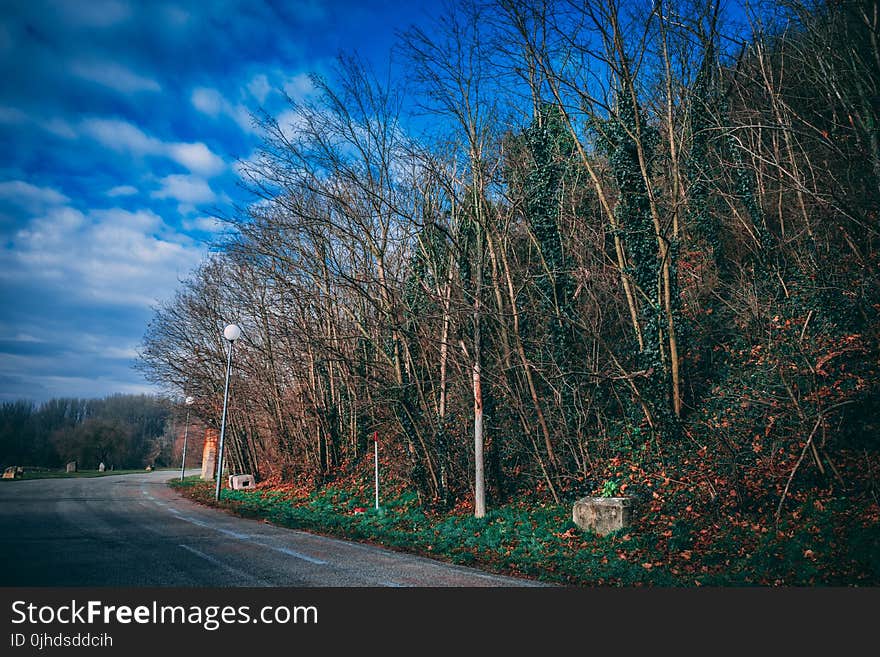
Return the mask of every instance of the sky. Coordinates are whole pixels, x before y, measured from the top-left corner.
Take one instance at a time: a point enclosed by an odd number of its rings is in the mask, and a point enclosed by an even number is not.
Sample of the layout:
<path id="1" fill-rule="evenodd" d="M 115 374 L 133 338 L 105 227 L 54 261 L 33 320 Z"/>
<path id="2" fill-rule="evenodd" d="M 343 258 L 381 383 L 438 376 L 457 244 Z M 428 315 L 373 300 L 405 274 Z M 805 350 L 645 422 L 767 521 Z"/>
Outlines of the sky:
<path id="1" fill-rule="evenodd" d="M 314 93 L 308 73 L 328 75 L 339 51 L 355 51 L 378 67 L 386 66 L 396 32 L 427 17 L 431 2 L 381 2 L 373 0 L 204 0 L 200 2 L 113 0 L 0 0 L 0 319 L 0 402 L 24 399 L 38 403 L 54 397 L 101 397 L 116 393 L 159 392 L 132 366 L 155 306 L 172 298 L 178 284 L 206 257 L 223 226 L 213 218 L 251 200 L 239 184 L 235 163 L 251 157 L 261 140 L 251 114 L 264 110 L 283 123 L 290 110 L 284 95 L 302 101 Z"/>

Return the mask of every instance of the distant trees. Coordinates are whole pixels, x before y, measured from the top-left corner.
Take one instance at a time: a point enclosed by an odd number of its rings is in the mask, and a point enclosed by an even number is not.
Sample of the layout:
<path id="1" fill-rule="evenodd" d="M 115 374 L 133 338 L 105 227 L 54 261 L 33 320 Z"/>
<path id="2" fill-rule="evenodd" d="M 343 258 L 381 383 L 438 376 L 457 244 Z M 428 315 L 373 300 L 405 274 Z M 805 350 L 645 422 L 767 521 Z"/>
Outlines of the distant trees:
<path id="1" fill-rule="evenodd" d="M 81 468 L 96 469 L 100 463 L 118 468 L 140 468 L 147 464 L 170 465 L 173 435 L 171 403 L 150 395 L 116 395 L 101 399 L 52 399 L 39 406 L 29 402 L 8 402 L 0 405 L 0 463 L 11 465 L 58 467 L 71 460 L 76 460 Z"/>
<path id="2" fill-rule="evenodd" d="M 53 434 L 53 442 L 59 456 L 65 461 L 75 460 L 82 467 L 96 468 L 101 463 L 110 464 L 127 463 L 127 447 L 133 436 L 132 427 L 116 419 L 92 417 L 75 426 L 72 431 L 58 431 Z"/>
<path id="3" fill-rule="evenodd" d="M 878 7 L 876 1 L 781 3 L 776 12 L 756 14 L 712 0 L 644 2 L 448 2 L 434 26 L 402 35 L 407 84 L 376 73 L 354 56 L 343 56 L 329 79 L 315 78 L 316 97 L 290 106 L 297 121 L 287 126 L 265 117 L 263 149 L 243 168 L 256 202 L 231 220 L 236 233 L 159 309 L 145 336 L 141 365 L 152 379 L 197 398 L 193 411 L 207 424 L 218 423 L 223 379 L 222 325 L 234 320 L 244 328 L 232 385 L 232 464 L 271 477 L 323 483 L 368 458 L 368 435 L 380 431 L 394 471 L 429 504 L 471 500 L 478 518 L 496 501 L 524 489 L 556 501 L 597 486 L 607 463 L 625 461 L 658 477 L 676 464 L 699 464 L 698 485 L 710 490 L 717 477 L 752 484 L 755 508 L 778 506 L 803 477 L 844 486 L 848 448 L 878 449 L 876 439 L 855 440 L 852 427 L 876 428 L 878 333 L 878 220 L 880 216 Z"/>

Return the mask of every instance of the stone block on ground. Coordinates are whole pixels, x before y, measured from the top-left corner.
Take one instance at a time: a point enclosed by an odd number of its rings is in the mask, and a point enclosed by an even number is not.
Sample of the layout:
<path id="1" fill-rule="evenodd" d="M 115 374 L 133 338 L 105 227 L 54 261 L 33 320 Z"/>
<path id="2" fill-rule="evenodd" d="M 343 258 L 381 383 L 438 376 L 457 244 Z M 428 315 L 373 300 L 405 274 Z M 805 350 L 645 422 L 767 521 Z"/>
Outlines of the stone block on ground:
<path id="1" fill-rule="evenodd" d="M 592 531 L 603 536 L 611 532 L 622 529 L 631 524 L 632 520 L 632 497 L 586 497 L 579 500 L 574 504 L 572 518 L 574 523 L 584 530 Z"/>
<path id="2" fill-rule="evenodd" d="M 254 475 L 250 474 L 235 474 L 229 476 L 229 487 L 234 490 L 252 489 L 255 485 Z"/>

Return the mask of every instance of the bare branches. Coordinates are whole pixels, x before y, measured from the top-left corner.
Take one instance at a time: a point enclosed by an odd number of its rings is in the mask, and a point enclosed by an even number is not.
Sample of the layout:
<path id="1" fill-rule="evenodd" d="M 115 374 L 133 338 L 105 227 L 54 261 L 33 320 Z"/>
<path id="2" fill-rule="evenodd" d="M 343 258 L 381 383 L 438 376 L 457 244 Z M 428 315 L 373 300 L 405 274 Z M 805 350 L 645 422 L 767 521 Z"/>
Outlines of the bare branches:
<path id="1" fill-rule="evenodd" d="M 382 430 L 394 446 L 393 468 L 424 500 L 444 504 L 473 495 L 476 516 L 513 489 L 538 481 L 548 499 L 559 502 L 619 453 L 656 446 L 760 459 L 736 442 L 765 428 L 751 426 L 717 436 L 700 423 L 720 407 L 747 403 L 761 409 L 756 423 L 784 413 L 790 435 L 808 435 L 807 447 L 785 443 L 793 463 L 776 514 L 794 492 L 811 450 L 820 476 L 834 474 L 813 418 L 823 416 L 820 395 L 839 394 L 822 380 L 820 348 L 841 354 L 839 342 L 875 334 L 880 147 L 876 98 L 880 85 L 876 1 L 832 6 L 821 16 L 793 2 L 783 31 L 765 23 L 747 46 L 730 25 L 732 14 L 720 0 L 665 0 L 649 3 L 495 0 L 446 3 L 433 26 L 414 27 L 400 37 L 408 65 L 404 81 L 345 54 L 326 78 L 314 78 L 315 94 L 278 117 L 262 116 L 263 146 L 240 170 L 255 199 L 231 224 L 235 232 L 156 314 L 146 336 L 141 363 L 150 376 L 174 389 L 197 390 L 202 418 L 211 423 L 224 363 L 218 327 L 234 319 L 246 329 L 236 387 L 250 403 L 235 429 L 243 439 L 234 453 L 259 461 L 270 475 L 320 484 L 362 461 L 369 432 Z M 830 48 L 849 29 L 859 45 Z M 645 439 L 682 435 L 691 441 Z"/>

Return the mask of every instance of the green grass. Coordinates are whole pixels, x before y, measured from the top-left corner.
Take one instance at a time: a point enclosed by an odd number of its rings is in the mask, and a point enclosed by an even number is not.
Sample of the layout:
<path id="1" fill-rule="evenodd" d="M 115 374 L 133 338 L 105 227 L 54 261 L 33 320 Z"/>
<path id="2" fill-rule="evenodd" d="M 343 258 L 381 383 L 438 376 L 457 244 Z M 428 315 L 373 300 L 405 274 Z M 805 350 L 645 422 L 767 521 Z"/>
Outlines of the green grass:
<path id="1" fill-rule="evenodd" d="M 281 526 L 375 544 L 459 564 L 474 566 L 498 573 L 530 577 L 550 582 L 580 586 L 747 586 L 880 585 L 880 534 L 877 522 L 846 519 L 852 508 L 844 499 L 825 507 L 808 501 L 794 519 L 775 528 L 747 526 L 738 516 L 729 518 L 662 515 L 645 508 L 634 526 L 604 537 L 585 532 L 571 522 L 571 505 L 537 504 L 523 500 L 492 509 L 483 520 L 465 512 L 430 513 L 421 508 L 411 490 L 383 500 L 381 509 L 375 511 L 368 494 L 326 486 L 321 491 L 297 497 L 272 489 L 243 491 L 223 490 L 220 506 L 240 515 L 265 520 Z M 204 504 L 214 505 L 214 484 L 194 476 L 168 483 L 185 495 Z"/>
<path id="2" fill-rule="evenodd" d="M 25 469 L 23 475 L 18 477 L 14 480 L 8 479 L 0 479 L 0 482 L 7 482 L 40 479 L 69 478 L 89 478 L 116 475 L 121 475 L 145 473 L 145 469 L 114 470 L 101 472 L 97 470 L 82 470 L 72 473 L 68 473 L 63 470 L 29 470 Z M 173 468 L 157 468 L 157 470 L 173 470 Z"/>
<path id="3" fill-rule="evenodd" d="M 300 499 L 272 490 L 239 491 L 223 490 L 221 506 L 245 517 L 265 519 L 277 525 L 369 543 L 504 574 L 530 577 L 549 582 L 580 586 L 657 586 L 744 585 L 760 583 L 751 559 L 763 555 L 729 558 L 740 537 L 733 531 L 704 552 L 705 564 L 691 555 L 680 567 L 662 545 L 663 533 L 649 525 L 602 537 L 579 529 L 571 521 L 570 505 L 528 506 L 511 504 L 496 508 L 479 520 L 468 514 L 456 513 L 429 514 L 419 507 L 413 493 L 406 492 L 386 501 L 378 511 L 349 491 L 329 487 Z M 173 481 L 169 484 L 199 502 L 213 505 L 214 486 L 191 476 L 182 482 Z M 815 567 L 797 577 L 779 574 L 800 583 L 817 572 Z M 786 567 L 798 561 L 798 548 L 783 561 Z M 355 513 L 357 507 L 365 508 L 365 512 Z"/>

